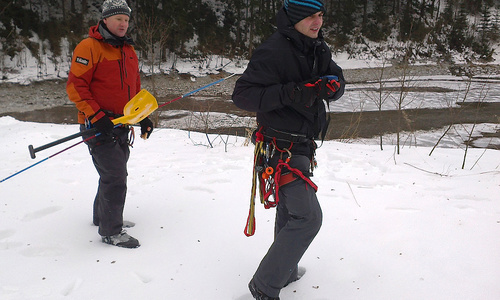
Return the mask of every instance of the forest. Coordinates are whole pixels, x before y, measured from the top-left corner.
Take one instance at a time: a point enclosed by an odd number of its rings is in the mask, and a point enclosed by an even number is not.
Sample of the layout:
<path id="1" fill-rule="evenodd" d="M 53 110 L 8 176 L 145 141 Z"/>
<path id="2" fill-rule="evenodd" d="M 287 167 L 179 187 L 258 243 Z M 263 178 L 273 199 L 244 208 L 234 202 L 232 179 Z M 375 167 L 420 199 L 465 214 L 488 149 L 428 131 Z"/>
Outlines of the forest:
<path id="1" fill-rule="evenodd" d="M 326 11 L 323 29 L 325 39 L 334 52 L 345 52 L 353 56 L 369 56 L 403 62 L 413 62 L 418 60 L 452 62 L 457 54 L 467 61 L 491 61 L 493 52 L 500 39 L 500 1 L 496 0 L 325 0 Z M 256 47 L 275 30 L 275 16 L 283 4 L 283 0 L 127 0 L 133 12 L 129 32 L 136 42 L 136 47 L 143 55 L 161 61 L 171 55 L 194 59 L 215 55 L 231 58 L 249 58 Z M 23 49 L 28 48 L 36 58 L 42 52 L 57 56 L 61 55 L 61 43 L 66 39 L 71 50 L 87 33 L 89 27 L 99 22 L 102 0 L 0 0 L 0 57 L 13 57 Z M 34 34 L 43 42 L 43 48 L 33 41 Z"/>

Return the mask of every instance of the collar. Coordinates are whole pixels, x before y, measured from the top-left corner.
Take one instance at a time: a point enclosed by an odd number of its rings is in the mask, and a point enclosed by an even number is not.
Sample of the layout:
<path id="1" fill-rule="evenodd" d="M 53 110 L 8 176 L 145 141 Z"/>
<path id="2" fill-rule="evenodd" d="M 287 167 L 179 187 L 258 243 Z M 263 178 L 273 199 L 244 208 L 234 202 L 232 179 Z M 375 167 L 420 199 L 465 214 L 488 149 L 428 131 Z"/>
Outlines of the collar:
<path id="1" fill-rule="evenodd" d="M 122 46 L 126 44 L 131 45 L 135 45 L 134 41 L 129 37 L 127 36 L 121 37 L 115 36 L 117 35 L 112 34 L 102 20 L 101 20 L 98 25 L 98 31 L 101 35 L 103 38 L 104 42 L 105 42 L 113 46 Z"/>
<path id="2" fill-rule="evenodd" d="M 311 38 L 297 31 L 294 27 L 286 14 L 286 13 L 283 7 L 277 14 L 277 23 L 278 31 L 288 39 L 299 49 L 304 53 L 309 53 L 310 51 L 314 51 L 315 48 L 322 44 L 323 40 L 323 35 L 321 29 L 319 32 L 318 38 Z"/>

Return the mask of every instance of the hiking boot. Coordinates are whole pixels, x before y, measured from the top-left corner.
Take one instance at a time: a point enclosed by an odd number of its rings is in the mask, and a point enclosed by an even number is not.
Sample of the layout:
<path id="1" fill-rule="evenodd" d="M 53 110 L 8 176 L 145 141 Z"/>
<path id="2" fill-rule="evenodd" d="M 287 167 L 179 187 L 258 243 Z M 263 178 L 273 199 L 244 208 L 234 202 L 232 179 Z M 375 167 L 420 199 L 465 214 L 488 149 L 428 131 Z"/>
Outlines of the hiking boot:
<path id="1" fill-rule="evenodd" d="M 248 286 L 251 293 L 254 298 L 258 300 L 279 300 L 279 297 L 272 297 L 268 296 L 261 291 L 257 288 L 253 279 L 252 279 L 249 284 Z"/>
<path id="2" fill-rule="evenodd" d="M 138 240 L 134 238 L 127 234 L 125 230 L 123 230 L 118 234 L 110 236 L 102 236 L 102 242 L 107 244 L 114 245 L 119 247 L 128 248 L 138 248 L 140 245 Z"/>

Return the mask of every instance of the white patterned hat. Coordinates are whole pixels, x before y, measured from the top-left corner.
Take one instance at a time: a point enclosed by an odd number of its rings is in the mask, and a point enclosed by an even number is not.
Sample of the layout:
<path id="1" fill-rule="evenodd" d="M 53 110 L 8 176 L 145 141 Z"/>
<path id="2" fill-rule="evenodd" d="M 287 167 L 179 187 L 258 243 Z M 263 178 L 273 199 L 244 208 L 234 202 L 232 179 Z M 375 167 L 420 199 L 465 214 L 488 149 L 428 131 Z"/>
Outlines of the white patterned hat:
<path id="1" fill-rule="evenodd" d="M 114 15 L 122 14 L 130 17 L 131 10 L 127 4 L 128 3 L 124 0 L 106 0 L 102 5 L 102 19 L 104 19 Z"/>

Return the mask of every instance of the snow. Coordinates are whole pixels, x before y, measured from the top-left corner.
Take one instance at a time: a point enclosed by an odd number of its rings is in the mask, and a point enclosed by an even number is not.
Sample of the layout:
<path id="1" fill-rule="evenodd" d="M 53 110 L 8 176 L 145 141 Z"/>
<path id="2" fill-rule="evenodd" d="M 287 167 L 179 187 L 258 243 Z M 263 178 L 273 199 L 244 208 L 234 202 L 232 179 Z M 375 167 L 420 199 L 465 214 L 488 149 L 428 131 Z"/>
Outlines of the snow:
<path id="1" fill-rule="evenodd" d="M 127 232 L 141 241 L 139 249 L 124 249 L 101 243 L 96 227 L 92 225 L 92 204 L 98 178 L 86 146 L 78 145 L 0 183 L 0 269 L 0 299 L 222 299 L 251 300 L 247 284 L 272 241 L 274 209 L 266 210 L 258 203 L 256 211 L 256 235 L 245 237 L 243 231 L 248 211 L 253 147 L 245 145 L 245 138 L 230 136 L 213 136 L 171 129 L 156 129 L 148 140 L 136 139 L 129 163 L 129 187 L 124 217 L 137 224 Z M 497 202 L 500 189 L 500 151 L 469 148 L 465 169 L 461 169 L 464 150 L 438 148 L 429 157 L 430 147 L 406 147 L 396 156 L 392 146 L 382 151 L 375 145 L 326 141 L 317 152 L 319 166 L 313 179 L 319 186 L 318 195 L 324 214 L 322 229 L 299 264 L 308 270 L 303 278 L 283 289 L 280 296 L 284 299 L 497 299 L 500 295 L 500 207 Z M 1 144 L 0 178 L 4 178 L 79 141 L 75 140 L 37 153 L 35 161 L 29 157 L 27 145 L 39 146 L 78 132 L 78 125 L 40 124 L 20 121 L 3 116 L 0 120 Z"/>

